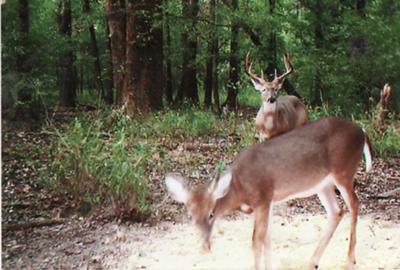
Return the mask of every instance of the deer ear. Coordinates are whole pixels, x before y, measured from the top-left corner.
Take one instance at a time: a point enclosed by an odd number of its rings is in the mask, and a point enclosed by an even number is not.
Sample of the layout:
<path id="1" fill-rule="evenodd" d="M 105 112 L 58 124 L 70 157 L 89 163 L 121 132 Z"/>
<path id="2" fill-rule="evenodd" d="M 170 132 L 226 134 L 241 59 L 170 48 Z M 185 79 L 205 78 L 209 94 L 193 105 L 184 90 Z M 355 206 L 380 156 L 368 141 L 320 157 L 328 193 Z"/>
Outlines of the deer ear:
<path id="1" fill-rule="evenodd" d="M 251 80 L 251 81 L 256 90 L 261 91 L 265 88 L 264 87 L 262 83 L 256 80 L 252 79 Z"/>
<path id="2" fill-rule="evenodd" d="M 225 172 L 221 177 L 218 182 L 219 183 L 216 183 L 215 187 L 212 193 L 213 198 L 216 200 L 217 200 L 223 197 L 228 193 L 232 177 L 231 173 L 229 172 Z"/>
<path id="3" fill-rule="evenodd" d="M 165 181 L 168 191 L 173 198 L 177 201 L 186 204 L 187 201 L 189 196 L 189 192 L 186 188 L 184 184 L 184 180 L 182 176 L 178 174 L 173 174 L 171 173 L 166 175 Z"/>

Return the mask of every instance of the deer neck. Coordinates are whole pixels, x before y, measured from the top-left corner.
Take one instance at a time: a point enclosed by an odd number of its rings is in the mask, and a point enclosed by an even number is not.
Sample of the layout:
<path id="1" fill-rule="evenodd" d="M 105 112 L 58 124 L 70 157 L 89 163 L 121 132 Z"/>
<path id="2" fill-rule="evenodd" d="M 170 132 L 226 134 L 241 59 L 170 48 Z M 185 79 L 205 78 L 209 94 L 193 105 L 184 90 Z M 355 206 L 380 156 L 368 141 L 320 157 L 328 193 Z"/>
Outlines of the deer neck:
<path id="1" fill-rule="evenodd" d="M 216 217 L 220 217 L 224 215 L 228 214 L 240 208 L 240 201 L 235 190 L 231 184 L 231 187 L 228 193 L 223 197 L 217 200 L 216 204 L 215 205 L 214 212 Z"/>
<path id="2" fill-rule="evenodd" d="M 263 112 L 266 113 L 274 113 L 276 111 L 277 101 L 276 101 L 272 103 L 271 103 L 267 101 L 263 101 L 263 106 L 262 104 L 263 110 Z"/>

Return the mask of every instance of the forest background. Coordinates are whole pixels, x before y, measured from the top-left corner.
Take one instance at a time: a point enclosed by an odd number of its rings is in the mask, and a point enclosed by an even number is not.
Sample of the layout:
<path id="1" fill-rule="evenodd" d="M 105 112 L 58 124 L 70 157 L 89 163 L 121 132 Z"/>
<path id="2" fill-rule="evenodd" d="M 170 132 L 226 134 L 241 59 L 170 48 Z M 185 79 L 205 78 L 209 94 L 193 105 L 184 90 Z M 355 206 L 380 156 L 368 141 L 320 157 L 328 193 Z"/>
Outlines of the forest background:
<path id="1" fill-rule="evenodd" d="M 400 3 L 395 0 L 245 0 L 185 0 L 181 1 L 165 0 L 84 0 L 80 1 L 64 0 L 53 1 L 19 0 L 1 4 L 2 36 L 2 105 L 3 131 L 20 123 L 30 123 L 34 131 L 45 139 L 38 144 L 32 143 L 27 147 L 15 143 L 3 157 L 21 159 L 22 163 L 36 171 L 35 181 L 69 196 L 76 208 L 85 213 L 100 205 L 111 205 L 115 216 L 127 212 L 136 217 L 158 214 L 151 206 L 161 188 L 160 180 L 167 171 L 194 172 L 193 179 L 210 175 L 213 167 L 224 168 L 231 160 L 210 159 L 185 152 L 201 138 L 203 144 L 212 148 L 226 138 L 225 155 L 232 156 L 245 146 L 254 143 L 255 130 L 253 120 L 260 103 L 259 93 L 255 91 L 244 71 L 244 56 L 250 51 L 254 70 L 272 77 L 276 69 L 280 74 L 284 69 L 282 57 L 285 52 L 290 53 L 295 72 L 285 82 L 282 93 L 299 96 L 309 109 L 311 120 L 332 114 L 359 122 L 370 134 L 377 154 L 382 157 L 398 157 L 400 146 L 399 123 L 400 101 Z M 377 126 L 376 121 L 380 91 L 385 83 L 391 83 L 393 91 L 386 111 L 386 120 Z M 13 171 L 13 165 L 6 165 L 4 172 Z M 7 179 L 2 179 L 3 190 L 7 190 Z M 3 154 L 8 148 L 3 143 Z M 2 140 L 15 136 L 10 134 Z"/>

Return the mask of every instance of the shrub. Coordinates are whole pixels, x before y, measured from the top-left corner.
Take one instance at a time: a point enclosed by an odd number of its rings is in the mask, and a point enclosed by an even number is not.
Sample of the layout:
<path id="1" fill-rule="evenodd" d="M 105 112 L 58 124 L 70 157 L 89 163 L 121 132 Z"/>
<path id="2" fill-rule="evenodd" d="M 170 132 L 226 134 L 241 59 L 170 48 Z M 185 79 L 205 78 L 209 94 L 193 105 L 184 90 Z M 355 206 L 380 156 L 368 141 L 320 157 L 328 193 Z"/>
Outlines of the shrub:
<path id="1" fill-rule="evenodd" d="M 135 140 L 127 131 L 130 125 L 137 126 L 136 122 L 115 111 L 108 116 L 85 116 L 75 120 L 62 132 L 55 129 L 57 138 L 53 146 L 54 158 L 52 169 L 55 174 L 54 183 L 74 197 L 78 202 L 92 205 L 107 204 L 113 203 L 114 209 L 123 209 L 143 213 L 147 210 L 146 199 L 145 169 L 152 150 L 150 145 Z"/>
<path id="2" fill-rule="evenodd" d="M 55 140 L 50 147 L 53 154 L 53 160 L 51 168 L 52 184 L 74 197 L 78 204 L 92 207 L 97 206 L 112 205 L 114 209 L 125 213 L 129 212 L 146 214 L 149 209 L 147 198 L 147 176 L 150 170 L 161 172 L 171 169 L 171 165 L 166 157 L 168 149 L 158 143 L 158 139 L 163 138 L 179 143 L 189 139 L 196 139 L 203 136 L 218 135 L 225 136 L 226 128 L 231 124 L 209 112 L 185 109 L 180 111 L 166 111 L 152 114 L 143 118 L 132 118 L 124 115 L 123 110 L 104 111 L 94 115 L 84 115 L 75 119 L 62 130 L 54 128 Z M 156 165 L 151 162 L 156 156 L 164 160 Z"/>

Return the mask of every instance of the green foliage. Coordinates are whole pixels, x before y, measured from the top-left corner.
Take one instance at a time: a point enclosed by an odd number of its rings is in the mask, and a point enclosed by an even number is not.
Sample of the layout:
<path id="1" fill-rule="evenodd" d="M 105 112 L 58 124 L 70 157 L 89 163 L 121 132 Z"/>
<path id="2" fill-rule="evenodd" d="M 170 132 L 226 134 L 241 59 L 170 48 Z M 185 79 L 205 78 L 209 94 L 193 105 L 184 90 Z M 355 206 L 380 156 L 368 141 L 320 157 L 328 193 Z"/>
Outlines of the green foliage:
<path id="1" fill-rule="evenodd" d="M 366 116 L 357 122 L 364 128 L 371 141 L 373 150 L 375 155 L 381 158 L 387 158 L 395 156 L 396 157 L 400 157 L 400 121 L 392 119 L 391 124 L 386 127 L 382 132 L 379 132 L 376 127 L 376 124 L 372 121 L 370 117 Z"/>
<path id="2" fill-rule="evenodd" d="M 378 156 L 385 158 L 389 157 L 390 156 L 397 156 L 398 158 L 400 151 L 400 133 L 398 127 L 397 129 L 392 125 L 388 127 L 388 129 L 382 134 L 376 134 L 378 133 L 372 131 L 373 140 L 374 144 L 373 146 Z"/>
<path id="3" fill-rule="evenodd" d="M 374 152 L 377 157 L 386 158 L 392 156 L 399 156 L 400 152 L 400 133 L 399 131 L 400 123 L 399 119 L 396 119 L 394 115 L 388 121 L 388 123 L 382 132 L 378 129 L 376 125 L 376 121 L 374 120 L 376 112 L 374 110 L 372 115 L 367 114 L 363 113 L 357 114 L 351 114 L 350 120 L 358 122 L 362 128 L 366 131 L 371 141 Z M 309 110 L 309 117 L 310 121 L 314 121 L 320 118 L 325 117 L 331 116 L 342 117 L 346 117 L 341 107 L 335 107 L 323 106 L 321 107 L 317 107 Z"/>
<path id="4" fill-rule="evenodd" d="M 218 131 L 216 126 L 217 120 L 215 115 L 208 112 L 196 110 L 194 111 L 189 109 L 185 111 L 168 111 L 165 113 L 158 114 L 156 117 L 156 122 L 152 123 L 158 135 L 168 134 L 170 136 L 179 136 L 183 138 L 194 138 L 200 136 L 211 136 L 217 134 Z"/>
<path id="5" fill-rule="evenodd" d="M 361 114 L 375 104 L 379 94 L 378 90 L 387 82 L 391 82 L 395 89 L 400 80 L 400 57 L 398 33 L 400 32 L 400 7 L 398 2 L 385 0 L 367 1 L 363 10 L 357 10 L 355 4 L 350 1 L 333 2 L 329 0 L 294 1 L 284 0 L 277 1 L 271 13 L 268 1 L 240 1 L 238 10 L 234 11 L 229 4 L 220 1 L 216 8 L 218 21 L 216 25 L 212 22 L 207 1 L 200 2 L 199 19 L 188 35 L 196 35 L 198 42 L 197 61 L 193 63 L 198 71 L 198 82 L 201 90 L 205 75 L 205 60 L 209 58 L 208 43 L 213 32 L 219 39 L 219 91 L 223 102 L 229 75 L 230 40 L 231 36 L 230 28 L 233 21 L 240 24 L 238 59 L 243 60 L 246 53 L 250 50 L 255 61 L 254 68 L 257 72 L 267 67 L 268 62 L 275 62 L 282 71 L 284 67 L 280 56 L 286 51 L 291 52 L 295 73 L 289 79 L 308 105 L 317 106 L 324 104 L 331 106 L 339 106 L 343 115 Z M 82 2 L 72 1 L 72 38 L 67 40 L 58 33 L 57 19 L 58 7 L 57 2 L 32 0 L 29 7 L 30 12 L 28 45 L 27 49 L 21 44 L 22 38 L 19 30 L 18 1 L 7 1 L 2 7 L 2 58 L 3 62 L 2 73 L 5 77 L 16 72 L 17 56 L 23 53 L 29 56 L 32 69 L 28 75 L 40 86 L 40 92 L 46 107 L 55 105 L 57 101 L 57 62 L 61 54 L 72 48 L 75 53 L 75 65 L 79 79 L 78 103 L 98 103 L 97 93 L 93 92 L 94 84 L 93 60 L 90 51 L 90 37 L 87 25 L 94 24 L 100 55 L 103 79 L 108 74 L 110 57 L 108 46 L 108 37 L 105 16 L 105 1 L 91 2 L 90 14 L 82 13 Z M 191 18 L 182 17 L 182 1 L 163 1 L 163 21 L 154 23 L 164 25 L 164 58 L 171 61 L 173 82 L 175 93 L 180 84 L 182 60 L 182 51 L 181 35 L 184 29 L 192 27 Z M 253 92 L 247 90 L 248 78 L 242 76 L 242 83 L 239 88 L 239 100 L 247 105 L 257 104 L 257 99 L 253 99 Z M 399 95 L 394 95 L 394 106 L 398 112 L 400 108 Z M 167 45 L 166 28 L 167 23 L 171 42 Z M 316 28 L 321 29 L 321 37 L 316 36 Z M 272 36 L 276 37 L 276 44 L 271 43 Z M 261 44 L 253 41 L 255 35 Z M 317 11 L 318 2 L 323 8 Z M 371 97 L 375 99 L 375 103 L 370 101 Z M 243 65 L 239 64 L 243 74 Z"/>
<path id="6" fill-rule="evenodd" d="M 136 141 L 127 131 L 131 123 L 135 125 L 135 121 L 129 119 L 120 112 L 115 112 L 105 117 L 86 116 L 75 120 L 62 132 L 55 129 L 57 136 L 56 142 L 53 146 L 54 158 L 52 169 L 55 174 L 55 184 L 81 201 L 94 205 L 112 203 L 118 208 L 135 209 L 143 213 L 146 209 L 146 177 L 144 173 L 153 147 L 145 142 Z"/>
<path id="7" fill-rule="evenodd" d="M 320 118 L 325 117 L 331 116 L 342 117 L 344 116 L 342 111 L 341 107 L 335 107 L 323 106 L 321 107 L 316 107 L 312 109 L 309 110 L 309 119 L 310 121 L 314 121 Z"/>
<path id="8" fill-rule="evenodd" d="M 150 170 L 155 170 L 159 173 L 168 171 L 172 169 L 166 154 L 169 150 L 159 143 L 160 139 L 177 143 L 187 140 L 195 140 L 200 137 L 217 136 L 227 137 L 236 123 L 233 118 L 223 119 L 218 117 L 211 113 L 189 108 L 181 111 L 168 111 L 156 113 L 141 119 L 134 119 L 124 115 L 123 110 L 105 111 L 95 115 L 88 115 L 77 118 L 65 127 L 65 130 L 54 129 L 55 141 L 50 147 L 54 157 L 50 169 L 47 173 L 53 175 L 52 184 L 71 195 L 83 204 L 96 205 L 106 205 L 112 203 L 114 207 L 131 211 L 132 210 L 143 213 L 148 210 L 148 204 L 146 200 Z M 243 134 L 253 132 L 246 129 L 244 125 L 239 125 L 239 133 Z M 154 165 L 154 159 L 163 161 Z"/>

